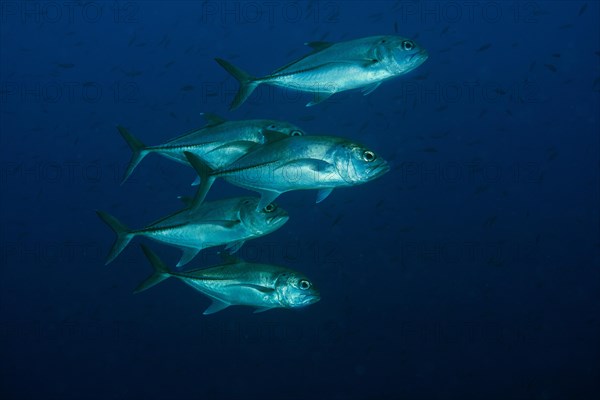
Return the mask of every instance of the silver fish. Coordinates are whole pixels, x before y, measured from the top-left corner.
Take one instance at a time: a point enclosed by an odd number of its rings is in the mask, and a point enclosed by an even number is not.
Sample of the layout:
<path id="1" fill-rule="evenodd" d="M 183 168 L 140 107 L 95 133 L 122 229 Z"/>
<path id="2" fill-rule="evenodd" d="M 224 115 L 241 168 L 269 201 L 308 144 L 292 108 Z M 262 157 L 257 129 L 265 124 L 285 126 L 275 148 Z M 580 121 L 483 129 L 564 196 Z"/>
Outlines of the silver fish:
<path id="1" fill-rule="evenodd" d="M 325 199 L 334 188 L 359 185 L 377 178 L 389 171 L 390 167 L 387 162 L 363 145 L 342 138 L 326 136 L 300 136 L 289 137 L 259 148 L 221 169 L 214 170 L 192 153 L 185 152 L 186 157 L 199 175 L 201 183 L 194 200 L 197 204 L 202 202 L 217 177 L 223 177 L 234 185 L 259 192 L 262 197 L 256 209 L 261 209 L 274 200 L 281 194 L 293 190 L 318 189 L 317 204 Z"/>
<path id="2" fill-rule="evenodd" d="M 338 43 L 320 42 L 305 43 L 312 48 L 313 52 L 260 78 L 254 77 L 219 57 L 215 59 L 221 66 L 240 82 L 240 88 L 230 107 L 231 111 L 240 106 L 261 83 L 313 93 L 315 98 L 306 106 L 318 104 L 336 93 L 352 89 L 362 88 L 364 96 L 371 93 L 384 81 L 405 74 L 421 65 L 428 57 L 428 52 L 412 40 L 397 36 L 373 36 Z"/>
<path id="3" fill-rule="evenodd" d="M 203 128 L 194 130 L 156 146 L 147 146 L 121 126 L 117 126 L 118 130 L 128 144 L 132 151 L 132 157 L 123 179 L 122 183 L 126 181 L 141 160 L 150 153 L 156 153 L 180 163 L 189 165 L 182 152 L 187 151 L 197 155 L 214 168 L 219 168 L 228 164 L 250 151 L 256 146 L 278 140 L 283 137 L 305 135 L 299 127 L 285 121 L 269 120 L 251 120 L 227 121 L 215 114 L 203 113 L 208 122 Z"/>
<path id="4" fill-rule="evenodd" d="M 255 197 L 239 197 L 201 204 L 197 202 L 192 203 L 191 207 L 184 209 L 159 220 L 141 229 L 131 230 L 112 216 L 102 211 L 96 211 L 99 217 L 118 235 L 110 251 L 106 263 L 112 262 L 135 236 L 142 236 L 163 243 L 181 248 L 183 253 L 176 267 L 181 267 L 193 259 L 202 249 L 222 245 L 227 245 L 226 249 L 233 253 L 241 247 L 245 240 L 261 237 L 278 229 L 289 220 L 288 213 L 273 203 L 267 205 L 260 209 L 256 208 L 260 200 Z"/>
<path id="5" fill-rule="evenodd" d="M 135 293 L 142 292 L 171 277 L 175 277 L 212 299 L 213 303 L 204 311 L 204 315 L 213 314 L 233 305 L 239 305 L 256 307 L 255 313 L 269 310 L 275 308 L 301 308 L 320 301 L 320 294 L 311 281 L 301 273 L 282 267 L 272 265 L 247 263 L 238 259 L 230 259 L 228 263 L 203 269 L 198 269 L 187 272 L 178 272 L 170 271 L 166 265 L 146 246 L 142 245 L 142 250 L 154 268 L 154 273 L 136 288 Z"/>

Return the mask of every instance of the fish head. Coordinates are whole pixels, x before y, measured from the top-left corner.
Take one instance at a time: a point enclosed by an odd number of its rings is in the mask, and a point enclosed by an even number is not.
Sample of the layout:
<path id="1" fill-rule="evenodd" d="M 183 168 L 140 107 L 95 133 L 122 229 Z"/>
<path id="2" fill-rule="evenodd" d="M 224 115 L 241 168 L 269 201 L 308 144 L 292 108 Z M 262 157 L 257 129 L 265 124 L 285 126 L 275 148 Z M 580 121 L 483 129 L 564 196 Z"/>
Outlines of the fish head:
<path id="1" fill-rule="evenodd" d="M 367 182 L 375 179 L 388 172 L 390 168 L 387 162 L 373 151 L 358 143 L 347 143 L 338 148 L 334 157 L 335 166 L 338 174 L 350 185 L 354 185 Z"/>
<path id="2" fill-rule="evenodd" d="M 380 38 L 378 43 L 375 48 L 375 54 L 377 59 L 382 62 L 391 73 L 398 75 L 406 73 L 416 68 L 426 61 L 428 57 L 428 52 L 413 40 L 407 38 L 396 36 L 385 36 Z"/>
<path id="3" fill-rule="evenodd" d="M 317 302 L 320 300 L 320 293 L 313 283 L 305 276 L 298 272 L 292 271 L 280 274 L 275 283 L 275 289 L 279 301 L 285 308 L 297 308 L 304 307 Z"/>
<path id="4" fill-rule="evenodd" d="M 265 143 L 269 143 L 286 137 L 293 136 L 304 136 L 305 132 L 297 126 L 285 121 L 266 120 L 262 128 L 262 132 L 265 138 Z"/>
<path id="5" fill-rule="evenodd" d="M 248 197 L 242 201 L 242 204 L 240 210 L 240 219 L 244 225 L 257 234 L 264 234 L 272 232 L 278 229 L 286 223 L 289 219 L 288 212 L 281 208 L 275 203 L 270 203 L 261 210 L 257 210 L 260 199 L 255 197 Z"/>

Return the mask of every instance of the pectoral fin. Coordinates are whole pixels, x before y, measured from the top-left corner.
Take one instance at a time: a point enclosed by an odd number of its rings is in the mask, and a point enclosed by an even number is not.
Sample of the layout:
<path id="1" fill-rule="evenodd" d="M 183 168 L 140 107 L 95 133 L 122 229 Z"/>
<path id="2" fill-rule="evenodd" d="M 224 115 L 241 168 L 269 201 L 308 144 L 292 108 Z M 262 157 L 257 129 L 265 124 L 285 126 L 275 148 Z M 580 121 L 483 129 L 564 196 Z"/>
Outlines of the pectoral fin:
<path id="1" fill-rule="evenodd" d="M 332 164 L 322 160 L 311 158 L 302 158 L 300 159 L 296 159 L 283 164 L 274 169 L 276 171 L 282 168 L 295 168 L 302 169 L 307 168 L 313 171 L 322 173 L 326 173 L 334 171 L 334 167 Z"/>
<path id="2" fill-rule="evenodd" d="M 241 240 L 233 242 L 227 244 L 225 248 L 225 250 L 229 251 L 230 254 L 232 254 L 236 252 L 242 247 L 245 242 L 245 240 Z"/>
<path id="3" fill-rule="evenodd" d="M 230 306 L 230 304 L 222 301 L 215 298 L 213 298 L 213 302 L 203 313 L 203 315 L 208 315 L 216 313 Z"/>
<path id="4" fill-rule="evenodd" d="M 381 82 L 377 82 L 366 86 L 362 88 L 362 92 L 364 96 L 366 96 L 371 93 L 375 90 L 380 86 Z"/>
<path id="5" fill-rule="evenodd" d="M 313 100 L 306 104 L 306 107 L 310 107 L 318 104 L 326 100 L 334 94 L 335 93 L 327 92 L 315 92 L 314 95 Z"/>
<path id="6" fill-rule="evenodd" d="M 182 256 L 180 260 L 177 264 L 176 267 L 181 267 L 186 264 L 190 262 L 201 250 L 201 248 L 196 248 L 184 247 Z"/>
<path id="7" fill-rule="evenodd" d="M 215 151 L 222 151 L 227 150 L 231 151 L 233 150 L 237 151 L 241 153 L 248 153 L 252 148 L 257 146 L 257 143 L 249 141 L 232 141 L 234 142 L 229 142 L 215 148 L 208 152 L 207 155 Z"/>
<path id="8" fill-rule="evenodd" d="M 267 287 L 248 283 L 240 283 L 236 284 L 232 284 L 227 286 L 233 286 L 249 288 L 256 290 L 262 293 L 269 294 L 273 293 L 275 290 L 272 288 Z"/>
<path id="9" fill-rule="evenodd" d="M 333 190 L 333 188 L 326 188 L 324 189 L 320 189 L 317 193 L 316 203 L 319 203 L 326 199 L 332 192 Z"/>

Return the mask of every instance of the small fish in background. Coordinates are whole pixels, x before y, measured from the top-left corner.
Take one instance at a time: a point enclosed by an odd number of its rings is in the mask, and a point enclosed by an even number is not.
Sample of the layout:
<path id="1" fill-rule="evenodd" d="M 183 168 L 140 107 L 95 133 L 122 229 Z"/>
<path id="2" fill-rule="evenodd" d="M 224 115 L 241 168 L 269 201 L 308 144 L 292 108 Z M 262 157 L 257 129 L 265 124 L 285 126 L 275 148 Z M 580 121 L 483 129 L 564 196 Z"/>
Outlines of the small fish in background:
<path id="1" fill-rule="evenodd" d="M 488 43 L 484 44 L 477 49 L 476 52 L 482 52 L 489 49 L 492 45 L 491 43 Z"/>
<path id="2" fill-rule="evenodd" d="M 335 188 L 360 185 L 379 178 L 390 170 L 388 163 L 374 152 L 363 145 L 339 137 L 323 136 L 290 136 L 283 139 L 261 146 L 227 166 L 215 170 L 194 154 L 185 151 L 186 156 L 200 177 L 200 185 L 195 200 L 201 203 L 217 178 L 223 177 L 231 184 L 260 193 L 262 197 L 257 209 L 261 209 L 285 192 L 297 190 L 318 190 L 316 203 L 319 203 L 329 196 Z"/>
<path id="3" fill-rule="evenodd" d="M 483 226 L 487 228 L 492 228 L 495 224 L 497 220 L 497 216 L 491 216 L 485 220 Z"/>
<path id="4" fill-rule="evenodd" d="M 232 253 L 237 251 L 247 240 L 260 237 L 275 231 L 285 224 L 289 218 L 288 213 L 273 203 L 267 205 L 262 210 L 257 210 L 259 199 L 255 197 L 241 197 L 209 202 L 202 204 L 192 201 L 189 207 L 163 218 L 141 229 L 130 229 L 108 213 L 96 211 L 97 215 L 116 233 L 117 237 L 108 255 L 106 264 L 110 263 L 118 256 L 134 237 L 139 236 L 148 238 L 162 243 L 180 248 L 183 252 L 182 257 L 176 266 L 181 267 L 193 259 L 201 250 L 211 247 L 223 245 Z"/>
<path id="5" fill-rule="evenodd" d="M 223 264 L 207 268 L 181 272 L 171 271 L 147 246 L 141 245 L 142 250 L 154 269 L 154 273 L 137 287 L 133 293 L 140 293 L 171 277 L 175 277 L 211 299 L 212 303 L 202 314 L 207 315 L 216 313 L 230 306 L 247 306 L 256 308 L 255 313 L 262 312 L 277 308 L 302 308 L 320 301 L 320 294 L 312 282 L 302 273 L 286 268 L 274 265 L 247 263 L 242 260 L 231 257 Z"/>
<path id="6" fill-rule="evenodd" d="M 581 16 L 586 12 L 588 5 L 587 3 L 584 3 L 581 7 L 579 11 L 578 16 Z"/>
<path id="7" fill-rule="evenodd" d="M 554 53 L 553 52 L 552 57 L 556 58 L 560 58 L 561 56 L 561 54 L 559 53 Z"/>
<path id="8" fill-rule="evenodd" d="M 192 91 L 196 88 L 192 85 L 190 84 L 188 84 L 181 87 L 181 91 L 187 92 Z"/>
<path id="9" fill-rule="evenodd" d="M 557 69 L 555 65 L 551 64 L 544 64 L 545 67 L 552 72 L 557 72 Z"/>
<path id="10" fill-rule="evenodd" d="M 75 64 L 71 63 L 58 63 L 57 65 L 61 68 L 66 69 L 70 69 L 75 67 Z"/>
<path id="11" fill-rule="evenodd" d="M 220 168 L 229 164 L 252 150 L 257 146 L 281 139 L 286 136 L 294 136 L 305 135 L 299 127 L 285 121 L 269 120 L 250 120 L 228 121 L 223 118 L 211 113 L 203 113 L 207 123 L 203 128 L 194 130 L 170 140 L 163 144 L 154 146 L 147 146 L 131 134 L 128 130 L 121 126 L 116 126 L 119 132 L 132 150 L 132 157 L 123 179 L 122 184 L 126 181 L 137 166 L 148 154 L 155 153 L 185 165 L 189 165 L 183 151 L 190 152 L 200 157 L 213 168 Z M 175 118 L 174 114 L 170 115 Z"/>
<path id="12" fill-rule="evenodd" d="M 561 30 L 569 29 L 573 28 L 574 25 L 570 23 L 568 23 L 566 24 L 561 25 L 557 28 Z"/>
<path id="13" fill-rule="evenodd" d="M 307 106 L 319 104 L 334 94 L 348 90 L 361 88 L 364 95 L 370 94 L 384 81 L 408 73 L 422 64 L 428 57 L 428 52 L 412 40 L 397 36 L 374 36 L 349 41 L 334 43 L 321 41 L 306 43 L 312 48 L 313 52 L 276 70 L 269 75 L 260 78 L 254 77 L 223 59 L 219 58 L 214 59 L 240 83 L 240 88 L 231 105 L 230 110 L 238 108 L 261 83 L 293 89 L 314 94 L 314 99 Z"/>
<path id="14" fill-rule="evenodd" d="M 547 159 L 548 161 L 552 161 L 558 156 L 558 152 L 556 148 L 556 147 L 553 146 L 547 149 Z"/>

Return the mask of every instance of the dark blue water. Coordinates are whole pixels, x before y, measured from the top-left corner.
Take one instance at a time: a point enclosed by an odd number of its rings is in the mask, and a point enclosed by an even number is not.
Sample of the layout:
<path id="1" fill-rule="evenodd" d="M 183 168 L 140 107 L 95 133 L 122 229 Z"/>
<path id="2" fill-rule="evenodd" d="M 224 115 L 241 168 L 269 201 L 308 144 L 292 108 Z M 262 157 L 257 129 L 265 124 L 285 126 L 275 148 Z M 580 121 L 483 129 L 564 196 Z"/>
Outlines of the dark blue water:
<path id="1" fill-rule="evenodd" d="M 1 160 L 0 392 L 4 399 L 592 399 L 600 390 L 600 226 L 599 221 L 600 7 L 597 2 L 357 2 L 333 1 L 293 2 L 5 2 L 0 2 Z M 281 231 L 246 244 L 239 253 L 245 260 L 283 265 L 305 272 L 320 288 L 323 300 L 301 311 L 276 310 L 254 315 L 249 308 L 233 307 L 208 317 L 202 315 L 210 300 L 174 279 L 136 296 L 131 291 L 152 271 L 135 241 L 109 267 L 103 265 L 114 235 L 95 215 L 95 208 L 107 211 L 133 227 L 140 227 L 181 207 L 176 195 L 192 195 L 193 170 L 154 155 L 144 160 L 127 183 L 119 186 L 131 152 L 114 127 L 121 123 L 147 144 L 156 144 L 204 124 L 201 112 L 213 112 L 229 119 L 273 118 L 291 121 L 310 133 L 339 135 L 365 143 L 391 162 L 392 171 L 380 179 L 355 188 L 337 190 L 321 204 L 314 205 L 315 192 L 286 193 L 278 201 L 292 216 Z M 380 34 L 396 34 L 412 38 L 429 51 L 429 60 L 410 75 L 387 82 L 367 97 L 358 92 L 339 93 L 320 106 L 305 108 L 311 96 L 264 86 L 235 112 L 227 112 L 238 85 L 212 58 L 221 57 L 256 75 L 265 74 L 307 52 L 306 41 L 339 41 Z M 212 199 L 249 193 L 219 180 L 209 194 Z M 179 259 L 179 250 L 146 241 L 171 266 Z M 218 261 L 217 249 L 209 249 L 189 265 L 202 268 Z"/>

